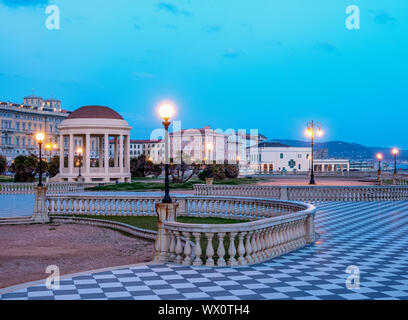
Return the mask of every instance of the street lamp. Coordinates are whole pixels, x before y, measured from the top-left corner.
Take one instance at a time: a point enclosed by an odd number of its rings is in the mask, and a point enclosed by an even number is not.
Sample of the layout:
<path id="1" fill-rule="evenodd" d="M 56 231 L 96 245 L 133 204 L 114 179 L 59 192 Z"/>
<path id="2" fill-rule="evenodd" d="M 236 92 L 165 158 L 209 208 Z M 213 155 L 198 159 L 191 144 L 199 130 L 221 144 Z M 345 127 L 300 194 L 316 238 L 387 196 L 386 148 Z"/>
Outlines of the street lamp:
<path id="1" fill-rule="evenodd" d="M 376 156 L 378 160 L 378 180 L 381 184 L 381 164 L 383 157 L 384 156 L 380 153 L 379 152 Z"/>
<path id="2" fill-rule="evenodd" d="M 83 151 L 82 148 L 78 147 L 80 148 L 77 148 L 78 157 L 79 161 L 78 159 L 79 171 L 79 177 L 81 177 L 81 169 L 82 161 L 82 157 L 81 155 Z"/>
<path id="3" fill-rule="evenodd" d="M 174 107 L 172 104 L 165 102 L 167 103 L 162 103 L 159 107 L 159 113 L 160 117 L 164 120 L 162 123 L 164 125 L 165 131 L 165 194 L 162 200 L 162 203 L 172 203 L 172 200 L 169 194 L 169 159 L 168 154 L 169 148 L 168 143 L 169 145 L 168 136 L 168 128 L 170 124 L 170 119 L 174 114 Z"/>
<path id="4" fill-rule="evenodd" d="M 43 186 L 42 181 L 42 155 L 41 150 L 42 144 L 45 138 L 45 134 L 41 132 L 38 132 L 35 137 L 38 143 L 39 147 L 39 178 L 38 187 L 42 187 Z"/>
<path id="5" fill-rule="evenodd" d="M 323 131 L 321 129 L 321 124 L 318 122 L 314 122 L 313 120 L 307 123 L 306 134 L 307 135 L 311 137 L 311 173 L 310 180 L 309 184 L 312 185 L 316 184 L 314 178 L 314 143 L 315 133 L 318 137 L 323 135 Z"/>
<path id="6" fill-rule="evenodd" d="M 396 148 L 394 148 L 393 147 L 392 152 L 394 156 L 394 174 L 397 174 L 397 155 L 399 152 L 400 151 Z"/>

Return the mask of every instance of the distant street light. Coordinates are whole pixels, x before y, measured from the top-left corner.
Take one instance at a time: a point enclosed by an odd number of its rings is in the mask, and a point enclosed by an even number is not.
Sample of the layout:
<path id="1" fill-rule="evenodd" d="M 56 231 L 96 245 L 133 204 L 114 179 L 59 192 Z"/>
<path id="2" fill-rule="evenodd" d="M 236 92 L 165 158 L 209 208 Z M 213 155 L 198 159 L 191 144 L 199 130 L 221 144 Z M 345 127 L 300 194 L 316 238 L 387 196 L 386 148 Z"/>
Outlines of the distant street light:
<path id="1" fill-rule="evenodd" d="M 311 138 L 311 175 L 309 184 L 312 185 L 317 184 L 315 183 L 314 174 L 314 141 L 315 133 L 318 137 L 323 135 L 323 131 L 321 130 L 321 126 L 319 122 L 314 122 L 313 120 L 307 123 L 307 125 L 306 132 L 305 130 L 306 135 L 310 136 Z M 316 130 L 317 127 L 317 132 Z"/>
<path id="2" fill-rule="evenodd" d="M 399 152 L 400 151 L 396 148 L 394 148 L 393 147 L 392 152 L 394 156 L 394 167 L 393 180 L 393 184 L 397 184 L 397 155 Z"/>
<path id="3" fill-rule="evenodd" d="M 378 181 L 381 185 L 381 164 L 383 157 L 384 156 L 380 153 L 379 152 L 376 156 L 378 160 Z"/>
<path id="4" fill-rule="evenodd" d="M 79 174 L 78 178 L 79 177 L 81 177 L 81 173 L 82 159 L 82 152 L 83 152 L 82 148 L 78 147 L 76 151 L 77 151 L 78 157 Z"/>
<path id="5" fill-rule="evenodd" d="M 42 154 L 41 150 L 42 144 L 45 138 L 45 134 L 41 132 L 38 132 L 35 137 L 38 143 L 39 147 L 39 178 L 38 187 L 42 187 L 43 186 L 42 179 Z"/>
<path id="6" fill-rule="evenodd" d="M 174 107 L 172 104 L 168 103 L 162 103 L 159 107 L 159 113 L 160 117 L 164 120 L 162 123 L 164 125 L 165 131 L 165 194 L 162 200 L 162 203 L 172 203 L 172 200 L 169 194 L 169 163 L 168 150 L 169 152 L 168 130 L 170 123 L 170 119 L 174 114 Z"/>
<path id="7" fill-rule="evenodd" d="M 394 174 L 397 174 L 397 156 L 399 152 L 400 151 L 396 148 L 394 148 L 393 147 L 392 152 L 394 156 Z"/>

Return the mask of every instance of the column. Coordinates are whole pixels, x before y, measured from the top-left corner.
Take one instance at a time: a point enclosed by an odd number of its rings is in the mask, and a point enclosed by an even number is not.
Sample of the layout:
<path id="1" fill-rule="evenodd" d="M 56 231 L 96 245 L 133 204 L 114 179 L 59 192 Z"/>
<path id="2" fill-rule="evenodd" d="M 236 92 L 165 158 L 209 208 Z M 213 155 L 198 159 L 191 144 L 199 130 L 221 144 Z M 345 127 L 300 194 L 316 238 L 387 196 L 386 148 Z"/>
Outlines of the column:
<path id="1" fill-rule="evenodd" d="M 60 169 L 59 172 L 62 173 L 62 169 L 64 168 L 64 135 L 60 134 L 60 139 L 59 144 L 60 148 L 60 157 L 59 161 L 60 165 Z"/>
<path id="2" fill-rule="evenodd" d="M 85 138 L 85 169 L 84 171 L 88 174 L 90 174 L 90 133 L 86 133 Z"/>
<path id="3" fill-rule="evenodd" d="M 114 167 L 118 167 L 118 155 L 117 140 L 117 136 L 115 136 L 114 139 L 114 149 L 113 147 L 114 153 Z"/>
<path id="4" fill-rule="evenodd" d="M 128 171 L 130 168 L 130 135 L 126 135 L 125 138 L 125 166 L 127 169 Z"/>
<path id="5" fill-rule="evenodd" d="M 119 163 L 120 173 L 123 173 L 123 165 L 124 163 L 123 158 L 124 154 L 123 141 L 123 136 L 124 135 L 120 134 L 119 139 L 119 155 L 118 160 L 119 158 Z"/>
<path id="6" fill-rule="evenodd" d="M 71 134 L 69 134 L 69 147 L 68 162 L 69 174 L 73 174 L 74 155 L 74 136 L 71 132 Z"/>
<path id="7" fill-rule="evenodd" d="M 106 175 L 108 174 L 109 166 L 109 136 L 108 134 L 104 134 L 104 171 Z"/>
<path id="8" fill-rule="evenodd" d="M 103 136 L 99 135 L 101 136 L 98 136 L 99 144 L 99 148 L 98 152 L 99 156 L 99 168 L 102 168 L 103 166 L 102 161 L 103 163 Z"/>

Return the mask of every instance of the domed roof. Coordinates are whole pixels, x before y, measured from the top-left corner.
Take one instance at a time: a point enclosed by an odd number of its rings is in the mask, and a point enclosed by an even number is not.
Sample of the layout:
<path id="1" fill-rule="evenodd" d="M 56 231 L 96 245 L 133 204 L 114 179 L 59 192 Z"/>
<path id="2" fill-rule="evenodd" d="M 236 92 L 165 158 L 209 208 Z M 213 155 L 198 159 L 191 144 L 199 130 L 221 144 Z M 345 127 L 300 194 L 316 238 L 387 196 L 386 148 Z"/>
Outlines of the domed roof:
<path id="1" fill-rule="evenodd" d="M 115 119 L 124 120 L 121 115 L 112 109 L 108 107 L 104 106 L 97 106 L 93 105 L 91 106 L 85 106 L 81 107 L 70 114 L 66 119 L 71 119 L 90 118 L 94 118 Z"/>

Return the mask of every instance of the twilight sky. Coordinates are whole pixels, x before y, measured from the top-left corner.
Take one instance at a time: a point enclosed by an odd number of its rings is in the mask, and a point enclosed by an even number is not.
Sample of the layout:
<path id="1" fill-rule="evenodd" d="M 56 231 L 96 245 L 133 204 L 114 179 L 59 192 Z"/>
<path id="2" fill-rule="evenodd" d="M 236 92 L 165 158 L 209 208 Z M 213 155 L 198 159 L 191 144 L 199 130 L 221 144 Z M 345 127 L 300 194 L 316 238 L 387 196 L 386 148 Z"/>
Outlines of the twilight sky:
<path id="1" fill-rule="evenodd" d="M 274 0 L 119 0 L 111 1 L 83 0 L 0 0 L 0 101 L 22 102 L 23 96 L 33 92 L 46 98 L 52 94 L 62 100 L 63 108 L 73 110 L 83 105 L 96 104 L 109 106 L 120 112 L 133 127 L 132 138 L 149 138 L 151 130 L 161 125 L 155 111 L 156 104 L 163 99 L 172 99 L 178 107 L 176 119 L 182 121 L 182 128 L 210 126 L 214 128 L 257 129 L 270 138 L 303 139 L 304 125 L 311 119 L 321 122 L 326 133 L 324 140 L 342 140 L 376 146 L 408 148 L 408 2 L 404 0 L 385 1 L 381 0 Z M 361 30 L 347 30 L 345 8 L 351 4 L 358 5 L 361 13 Z M 52 3 L 60 8 L 60 30 L 47 30 L 45 7 Z"/>

